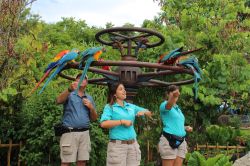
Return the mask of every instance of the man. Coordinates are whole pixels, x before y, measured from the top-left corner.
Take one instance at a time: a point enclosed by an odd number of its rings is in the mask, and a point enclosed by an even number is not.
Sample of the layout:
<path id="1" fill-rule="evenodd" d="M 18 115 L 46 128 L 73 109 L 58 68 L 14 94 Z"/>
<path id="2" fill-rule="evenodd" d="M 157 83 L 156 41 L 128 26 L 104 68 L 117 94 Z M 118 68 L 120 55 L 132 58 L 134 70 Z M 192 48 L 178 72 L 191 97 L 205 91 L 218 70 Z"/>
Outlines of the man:
<path id="1" fill-rule="evenodd" d="M 58 104 L 63 104 L 64 108 L 64 111 L 62 120 L 63 126 L 68 127 L 67 132 L 62 135 L 60 139 L 60 148 L 61 166 L 69 166 L 72 162 L 77 162 L 77 166 L 85 166 L 87 161 L 89 160 L 89 155 L 91 148 L 89 132 L 89 128 L 90 120 L 96 120 L 98 116 L 95 109 L 95 104 L 92 97 L 84 92 L 88 82 L 86 77 L 81 84 L 78 92 L 76 91 L 78 83 L 80 79 L 81 74 L 78 74 L 75 82 L 71 83 L 69 88 L 63 92 L 57 97 L 56 102 Z"/>

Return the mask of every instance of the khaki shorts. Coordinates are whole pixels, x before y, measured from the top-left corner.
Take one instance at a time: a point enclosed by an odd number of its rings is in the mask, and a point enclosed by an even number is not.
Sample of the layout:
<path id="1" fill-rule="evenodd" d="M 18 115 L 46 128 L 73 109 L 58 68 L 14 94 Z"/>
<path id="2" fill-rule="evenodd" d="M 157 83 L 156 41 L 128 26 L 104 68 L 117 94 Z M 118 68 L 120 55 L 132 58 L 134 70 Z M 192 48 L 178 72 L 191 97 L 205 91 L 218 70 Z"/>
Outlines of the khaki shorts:
<path id="1" fill-rule="evenodd" d="M 178 156 L 182 158 L 185 158 L 185 156 L 187 152 L 187 144 L 185 140 L 182 143 L 178 148 L 174 149 L 171 148 L 167 139 L 162 135 L 160 138 L 160 141 L 158 145 L 159 151 L 162 159 L 176 159 L 177 155 Z"/>
<path id="2" fill-rule="evenodd" d="M 107 158 L 106 166 L 136 166 L 140 165 L 141 155 L 141 153 L 139 145 L 137 141 L 136 141 L 132 144 L 121 144 L 121 141 L 117 141 L 114 143 L 115 142 L 110 142 L 108 143 Z"/>
<path id="3" fill-rule="evenodd" d="M 89 160 L 89 155 L 91 148 L 90 138 L 89 135 L 89 131 L 86 131 L 82 132 L 75 132 L 65 133 L 61 136 L 60 141 L 60 152 L 61 162 L 64 163 L 70 163 L 78 161 Z"/>

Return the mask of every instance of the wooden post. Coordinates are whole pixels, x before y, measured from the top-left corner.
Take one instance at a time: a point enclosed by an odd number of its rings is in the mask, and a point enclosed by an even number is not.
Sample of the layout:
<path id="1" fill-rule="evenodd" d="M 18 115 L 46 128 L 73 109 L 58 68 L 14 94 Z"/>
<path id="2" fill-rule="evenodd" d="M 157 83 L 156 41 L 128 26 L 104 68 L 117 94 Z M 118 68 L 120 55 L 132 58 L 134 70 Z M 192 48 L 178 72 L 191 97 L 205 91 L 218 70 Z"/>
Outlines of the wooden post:
<path id="1" fill-rule="evenodd" d="M 219 150 L 218 145 L 218 141 L 216 144 L 216 151 L 215 155 L 217 155 Z"/>
<path id="2" fill-rule="evenodd" d="M 199 147 L 197 143 L 196 145 L 196 151 L 200 150 L 199 149 Z"/>
<path id="3" fill-rule="evenodd" d="M 7 165 L 10 166 L 11 153 L 12 147 L 12 139 L 9 139 L 9 147 L 7 159 L 8 162 Z"/>
<path id="4" fill-rule="evenodd" d="M 238 146 L 237 144 L 236 149 L 237 159 L 239 159 L 239 154 L 238 150 Z"/>
<path id="5" fill-rule="evenodd" d="M 228 145 L 229 143 L 227 141 L 226 150 L 226 155 L 228 155 L 229 154 L 228 149 L 229 151 Z"/>
<path id="6" fill-rule="evenodd" d="M 18 166 L 22 165 L 21 164 L 20 153 L 22 146 L 22 141 L 20 141 L 19 148 L 18 161 Z"/>
<path id="7" fill-rule="evenodd" d="M 147 163 L 149 163 L 149 147 L 150 149 L 149 145 L 149 141 L 147 139 Z"/>
<path id="8" fill-rule="evenodd" d="M 206 154 L 205 152 L 206 156 L 207 157 L 211 156 L 209 154 L 208 146 L 208 142 L 206 142 L 206 149 L 205 147 Z"/>

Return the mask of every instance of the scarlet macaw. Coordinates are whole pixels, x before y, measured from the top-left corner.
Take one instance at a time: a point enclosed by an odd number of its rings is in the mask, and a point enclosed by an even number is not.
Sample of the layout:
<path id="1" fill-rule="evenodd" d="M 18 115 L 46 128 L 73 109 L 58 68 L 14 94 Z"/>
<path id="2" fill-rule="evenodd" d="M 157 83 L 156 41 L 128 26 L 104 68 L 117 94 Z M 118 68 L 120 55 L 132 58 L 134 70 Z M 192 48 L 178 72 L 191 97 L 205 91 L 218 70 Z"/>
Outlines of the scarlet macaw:
<path id="1" fill-rule="evenodd" d="M 80 54 L 81 58 L 81 59 L 80 63 L 79 68 L 82 68 L 82 64 L 85 60 L 86 61 L 82 74 L 80 78 L 80 80 L 78 84 L 77 91 L 78 91 L 82 82 L 86 76 L 88 70 L 92 62 L 96 60 L 97 62 L 99 58 L 102 53 L 103 53 L 104 49 L 103 47 L 92 47 L 94 48 L 90 48 L 86 50 Z"/>
<path id="2" fill-rule="evenodd" d="M 78 52 L 80 52 L 76 49 L 72 49 L 71 52 L 70 52 L 66 54 L 60 59 L 59 60 L 55 67 L 57 67 L 57 68 L 48 79 L 41 90 L 40 90 L 39 94 L 41 94 L 49 82 L 64 68 L 67 63 L 68 62 L 73 60 L 78 56 Z"/>
<path id="3" fill-rule="evenodd" d="M 110 71 L 111 70 L 110 66 L 106 65 L 108 66 L 102 66 L 101 68 L 104 70 Z M 98 62 L 99 61 L 104 61 L 104 59 L 103 58 L 99 58 Z"/>
<path id="4" fill-rule="evenodd" d="M 161 63 L 165 64 L 166 65 L 171 65 L 175 64 L 178 60 L 179 59 L 184 55 L 189 54 L 196 51 L 200 50 L 201 48 L 188 51 L 182 51 L 183 49 L 183 47 L 179 47 L 181 48 L 178 48 L 170 52 L 169 54 L 165 55 L 164 54 L 160 56 L 160 58 L 158 62 Z"/>
<path id="5" fill-rule="evenodd" d="M 30 95 L 38 88 L 43 81 L 47 78 L 50 73 L 56 66 L 61 58 L 71 50 L 64 50 L 60 52 L 53 58 L 52 62 L 47 66 L 48 67 L 44 70 L 44 74 L 43 76 L 32 90 L 30 93 Z"/>

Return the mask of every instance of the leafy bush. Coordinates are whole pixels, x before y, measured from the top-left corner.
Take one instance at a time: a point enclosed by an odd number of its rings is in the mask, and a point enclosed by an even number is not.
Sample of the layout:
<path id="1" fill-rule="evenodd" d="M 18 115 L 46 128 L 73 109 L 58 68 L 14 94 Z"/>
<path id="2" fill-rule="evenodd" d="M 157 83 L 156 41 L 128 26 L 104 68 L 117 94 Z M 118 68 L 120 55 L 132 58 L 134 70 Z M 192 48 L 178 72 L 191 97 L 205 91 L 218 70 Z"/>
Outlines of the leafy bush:
<path id="1" fill-rule="evenodd" d="M 239 129 L 241 125 L 241 118 L 238 116 L 234 116 L 230 118 L 229 121 L 229 125 L 237 129 Z"/>
<path id="2" fill-rule="evenodd" d="M 192 153 L 188 160 L 188 164 L 186 165 L 191 166 L 230 166 L 233 164 L 228 160 L 231 158 L 223 154 L 219 154 L 214 157 L 206 159 L 204 156 L 199 153 L 199 152 L 196 151 Z"/>
<path id="3" fill-rule="evenodd" d="M 230 127 L 221 127 L 217 125 L 211 125 L 207 127 L 206 130 L 208 141 L 210 143 L 214 144 L 219 143 L 221 145 L 226 145 L 227 143 L 232 144 L 236 144 L 236 137 L 239 136 L 240 136 L 240 130 L 238 129 L 234 129 Z"/>

